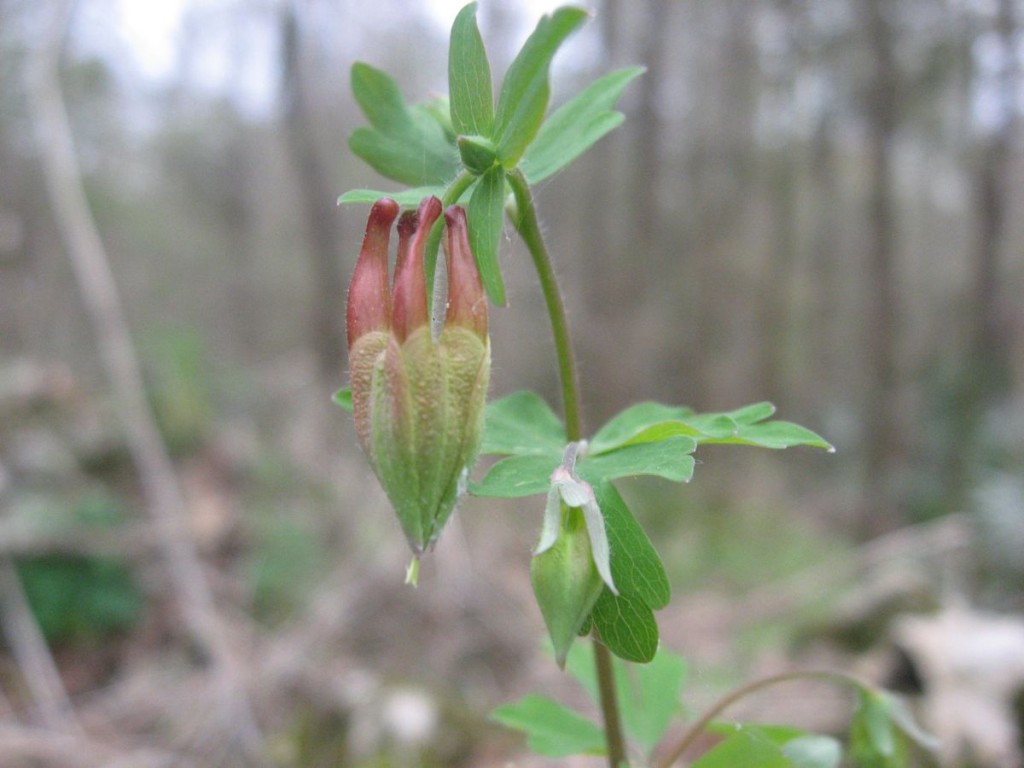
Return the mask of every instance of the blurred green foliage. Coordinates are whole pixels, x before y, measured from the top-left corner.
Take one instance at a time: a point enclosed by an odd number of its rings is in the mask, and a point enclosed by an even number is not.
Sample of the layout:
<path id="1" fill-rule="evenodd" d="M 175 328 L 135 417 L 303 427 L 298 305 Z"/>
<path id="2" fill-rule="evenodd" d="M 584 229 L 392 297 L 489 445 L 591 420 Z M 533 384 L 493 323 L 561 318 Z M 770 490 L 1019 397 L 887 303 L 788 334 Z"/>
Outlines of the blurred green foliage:
<path id="1" fill-rule="evenodd" d="M 45 554 L 18 558 L 16 564 L 29 604 L 47 641 L 52 645 L 97 643 L 119 633 L 127 632 L 141 620 L 145 607 L 145 599 L 127 563 L 119 557 L 78 554 Z M 125 521 L 124 511 L 106 495 L 93 495 L 82 500 L 70 511 L 71 523 L 86 528 L 115 527 Z"/>
<path id="2" fill-rule="evenodd" d="M 176 455 L 187 455 L 202 445 L 211 430 L 215 411 L 212 376 L 208 362 L 205 339 L 198 329 L 190 328 L 166 329 L 148 344 L 149 392 L 159 427 L 171 452 Z"/>
<path id="3" fill-rule="evenodd" d="M 310 591 L 315 588 L 331 561 L 331 532 L 322 528 L 334 509 L 329 491 L 312 482 L 285 457 L 269 452 L 260 456 L 247 486 L 245 502 L 251 542 L 247 557 L 246 573 L 255 612 L 260 619 L 271 623 L 288 618 L 308 602 Z"/>

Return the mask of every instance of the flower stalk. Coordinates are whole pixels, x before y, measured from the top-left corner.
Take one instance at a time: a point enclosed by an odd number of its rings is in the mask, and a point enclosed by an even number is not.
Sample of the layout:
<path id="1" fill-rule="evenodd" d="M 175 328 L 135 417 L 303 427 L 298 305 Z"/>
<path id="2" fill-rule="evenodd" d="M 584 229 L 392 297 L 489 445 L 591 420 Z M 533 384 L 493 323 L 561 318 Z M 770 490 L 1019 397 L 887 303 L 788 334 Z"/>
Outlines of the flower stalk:
<path id="1" fill-rule="evenodd" d="M 566 312 L 553 267 L 539 224 L 530 188 L 522 171 L 517 168 L 506 175 L 512 190 L 515 202 L 514 225 L 530 253 L 544 296 L 556 350 L 567 439 L 572 443 L 580 441 L 583 435 L 579 385 L 575 358 L 570 337 Z M 609 768 L 618 768 L 625 760 L 625 745 L 614 681 L 611 654 L 594 631 L 593 640 L 595 663 L 606 743 Z"/>

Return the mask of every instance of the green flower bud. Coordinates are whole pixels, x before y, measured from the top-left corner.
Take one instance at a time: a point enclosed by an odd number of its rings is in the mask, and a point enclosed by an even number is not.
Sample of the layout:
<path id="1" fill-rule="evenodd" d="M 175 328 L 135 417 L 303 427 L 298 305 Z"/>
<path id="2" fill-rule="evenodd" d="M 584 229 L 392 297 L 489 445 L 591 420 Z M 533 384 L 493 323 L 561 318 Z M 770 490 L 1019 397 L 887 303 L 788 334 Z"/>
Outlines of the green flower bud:
<path id="1" fill-rule="evenodd" d="M 615 595 L 619 594 L 611 572 L 609 543 L 603 517 L 592 487 L 576 475 L 575 467 L 577 458 L 586 451 L 586 442 L 570 442 L 566 447 L 561 464 L 552 472 L 542 531 L 531 562 L 531 579 L 536 597 L 554 646 L 557 663 L 563 668 L 570 647 L 586 621 L 604 586 Z"/>
<path id="2" fill-rule="evenodd" d="M 591 612 L 605 584 L 595 564 L 582 509 L 569 507 L 562 502 L 560 531 L 554 543 L 532 558 L 530 571 L 533 590 L 553 644 L 557 663 L 563 669 L 569 649 Z"/>
<path id="3" fill-rule="evenodd" d="M 482 136 L 459 136 L 456 141 L 463 164 L 473 175 L 482 175 L 498 162 L 496 146 L 490 140 Z"/>
<path id="4" fill-rule="evenodd" d="M 408 212 L 398 221 L 399 243 L 393 291 L 388 291 L 387 256 L 390 227 L 399 208 L 392 200 L 380 200 L 371 211 L 363 246 L 351 284 L 348 305 L 349 358 L 353 406 L 358 438 L 395 510 L 410 545 L 417 557 L 433 544 L 454 509 L 479 449 L 490 366 L 487 303 L 469 245 L 465 212 L 455 206 L 446 212 L 447 229 L 446 250 L 449 293 L 445 323 L 437 339 L 432 336 L 428 314 L 424 257 L 429 230 L 442 213 L 439 199 L 425 198 L 416 213 Z"/>

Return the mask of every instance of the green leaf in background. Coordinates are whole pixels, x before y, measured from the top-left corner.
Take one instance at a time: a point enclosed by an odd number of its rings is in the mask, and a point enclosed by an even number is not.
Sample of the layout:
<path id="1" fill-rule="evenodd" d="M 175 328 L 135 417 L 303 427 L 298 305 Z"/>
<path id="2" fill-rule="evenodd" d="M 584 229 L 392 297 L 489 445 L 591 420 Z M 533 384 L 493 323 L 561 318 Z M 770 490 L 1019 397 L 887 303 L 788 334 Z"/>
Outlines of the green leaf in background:
<path id="1" fill-rule="evenodd" d="M 578 471 L 581 477 L 594 484 L 604 480 L 644 475 L 658 476 L 677 482 L 686 482 L 692 478 L 695 463 L 692 455 L 697 443 L 689 436 L 671 436 L 657 442 L 629 445 L 601 455 L 584 457 L 578 464 Z"/>
<path id="2" fill-rule="evenodd" d="M 595 495 L 604 517 L 611 551 L 611 570 L 615 583 L 621 594 L 632 597 L 638 597 L 652 609 L 664 608 L 670 600 L 670 585 L 660 557 L 643 530 L 614 486 L 608 481 L 594 486 Z"/>
<path id="3" fill-rule="evenodd" d="M 807 734 L 791 739 L 782 745 L 782 752 L 794 768 L 839 768 L 842 758 L 842 746 L 837 740 L 829 736 L 813 734 Z"/>
<path id="4" fill-rule="evenodd" d="M 498 148 L 499 159 L 507 170 L 515 167 L 526 148 L 538 133 L 550 97 L 549 70 L 552 59 L 563 42 L 587 17 L 587 12 L 580 8 L 564 7 L 558 9 L 550 16 L 543 16 L 508 69 L 501 87 L 492 135 Z"/>
<path id="5" fill-rule="evenodd" d="M 886 699 L 871 692 L 861 691 L 859 705 L 855 717 L 859 717 L 864 727 L 867 739 L 873 749 L 882 755 L 889 756 L 895 751 L 895 739 L 891 722 L 889 718 L 888 703 Z"/>
<path id="6" fill-rule="evenodd" d="M 465 6 L 458 14 L 453 24 L 450 41 L 448 71 L 451 122 L 456 133 L 462 135 L 472 134 L 489 137 L 494 121 L 492 88 L 490 66 L 476 19 L 477 3 L 473 2 Z"/>
<path id="7" fill-rule="evenodd" d="M 560 758 L 578 754 L 605 754 L 606 744 L 602 729 L 594 723 L 575 712 L 548 698 L 531 694 L 516 702 L 501 706 L 492 713 L 491 718 L 506 727 L 525 732 L 527 736 L 529 748 L 535 753 L 552 758 Z"/>
<path id="8" fill-rule="evenodd" d="M 445 191 L 445 186 L 436 185 L 416 187 L 400 191 L 391 192 L 360 188 L 351 190 L 338 197 L 337 204 L 371 204 L 382 198 L 389 198 L 395 200 L 401 207 L 416 207 L 424 198 L 429 196 L 442 197 Z"/>
<path id="9" fill-rule="evenodd" d="M 780 747 L 794 739 L 806 735 L 805 731 L 794 726 L 769 724 L 751 724 L 726 721 L 715 721 L 708 725 L 705 730 L 726 737 L 734 735 L 742 730 L 755 731 Z"/>
<path id="10" fill-rule="evenodd" d="M 791 762 L 784 754 L 781 747 L 766 735 L 755 728 L 742 728 L 737 725 L 737 732 L 723 741 L 691 764 L 691 768 L 790 768 Z"/>
<path id="11" fill-rule="evenodd" d="M 599 703 L 600 697 L 592 644 L 575 644 L 570 651 L 566 659 L 565 670 L 584 690 L 593 702 Z M 549 642 L 547 642 L 546 648 L 554 654 Z M 619 664 L 617 660 L 613 658 L 613 665 Z"/>
<path id="12" fill-rule="evenodd" d="M 493 465 L 480 483 L 470 483 L 469 489 L 472 494 L 477 496 L 497 498 L 516 498 L 547 493 L 551 484 L 551 475 L 560 462 L 560 452 L 552 455 L 514 455 L 500 460 Z"/>
<path id="13" fill-rule="evenodd" d="M 687 673 L 686 661 L 680 656 L 659 649 L 651 662 L 641 665 L 628 665 L 618 658 L 612 657 L 617 696 L 624 726 L 630 738 L 649 752 L 660 742 L 672 720 L 679 712 L 681 696 Z M 593 648 L 591 644 L 576 644 L 570 652 L 566 664 L 566 670 L 581 686 L 596 705 L 600 700 L 595 668 Z"/>
<path id="14" fill-rule="evenodd" d="M 934 753 L 939 749 L 940 744 L 937 738 L 923 729 L 917 722 L 905 702 L 890 692 L 882 693 L 888 700 L 889 716 L 892 723 L 907 737 L 923 750 Z"/>
<path id="15" fill-rule="evenodd" d="M 638 663 L 646 663 L 652 660 L 657 652 L 659 639 L 657 623 L 651 609 L 639 598 L 626 596 L 622 593 L 616 596 L 606 587 L 602 592 L 593 609 L 592 616 L 593 623 L 602 641 L 612 653 L 625 660 Z"/>
<path id="16" fill-rule="evenodd" d="M 384 72 L 362 62 L 357 62 L 352 66 L 351 77 L 353 94 L 372 127 L 359 127 L 350 136 L 349 142 L 351 150 L 383 176 L 411 186 L 443 185 L 455 176 L 457 171 L 457 153 L 431 109 L 424 107 L 409 107 L 394 80 Z"/>
<path id="17" fill-rule="evenodd" d="M 412 109 L 419 110 L 431 117 L 442 128 L 447 144 L 454 144 L 457 137 L 451 119 L 450 101 L 446 95 L 435 95 L 430 100 L 418 104 Z"/>
<path id="18" fill-rule="evenodd" d="M 849 741 L 851 757 L 856 768 L 902 768 L 905 764 L 905 746 L 902 735 L 893 726 L 890 715 L 890 699 L 883 692 L 863 689 L 859 691 L 858 705 L 851 722 Z"/>
<path id="19" fill-rule="evenodd" d="M 353 405 L 351 388 L 346 387 L 337 391 L 332 398 L 332 401 L 339 406 L 350 413 L 353 413 Z"/>
<path id="20" fill-rule="evenodd" d="M 842 746 L 837 740 L 829 736 L 807 733 L 801 729 L 786 725 L 748 724 L 725 722 L 716 722 L 707 727 L 708 731 L 730 738 L 740 733 L 745 733 L 755 741 L 763 739 L 778 747 L 792 768 L 838 768 L 842 758 Z"/>
<path id="21" fill-rule="evenodd" d="M 504 170 L 499 166 L 495 166 L 482 176 L 474 189 L 467 208 L 470 245 L 474 255 L 483 285 L 491 301 L 497 306 L 505 305 L 505 291 L 498 261 L 498 253 L 504 218 L 505 184 Z"/>
<path id="22" fill-rule="evenodd" d="M 567 440 L 561 421 L 542 398 L 530 391 L 520 391 L 490 402 L 486 407 L 484 434 L 480 453 L 484 455 L 493 454 L 536 454 L 559 455 L 564 448 Z"/>
<path id="23" fill-rule="evenodd" d="M 661 740 L 675 716 L 679 714 L 681 694 L 687 673 L 686 661 L 681 657 L 661 650 L 648 664 L 636 666 L 616 665 L 616 679 L 624 726 L 631 737 L 649 753 Z"/>
<path id="24" fill-rule="evenodd" d="M 552 175 L 568 165 L 591 146 L 623 122 L 625 116 L 612 109 L 627 85 L 644 71 L 644 67 L 631 67 L 613 72 L 600 78 L 552 113 L 543 123 L 534 140 L 525 151 L 520 166 L 530 183 L 534 184 Z"/>

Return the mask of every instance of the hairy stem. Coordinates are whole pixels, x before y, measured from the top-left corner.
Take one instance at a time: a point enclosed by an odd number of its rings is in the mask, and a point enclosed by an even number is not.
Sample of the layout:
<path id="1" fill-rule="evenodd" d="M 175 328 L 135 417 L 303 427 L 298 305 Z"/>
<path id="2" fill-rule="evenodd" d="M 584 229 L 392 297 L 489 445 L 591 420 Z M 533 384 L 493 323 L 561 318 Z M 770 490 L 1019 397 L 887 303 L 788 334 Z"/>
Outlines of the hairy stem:
<path id="1" fill-rule="evenodd" d="M 869 687 L 865 682 L 853 676 L 841 672 L 829 670 L 809 670 L 781 673 L 752 681 L 726 694 L 713 705 L 696 721 L 691 725 L 665 757 L 655 764 L 655 768 L 669 768 L 682 757 L 709 725 L 734 703 L 756 692 L 780 683 L 801 680 L 821 680 L 861 689 Z"/>
<path id="2" fill-rule="evenodd" d="M 527 247 L 533 260 L 543 292 L 552 329 L 559 369 L 567 437 L 570 442 L 582 439 L 582 428 L 578 380 L 574 355 L 569 334 L 565 309 L 549 255 L 542 236 L 528 183 L 520 170 L 516 169 L 507 175 L 515 198 L 517 213 L 515 226 Z"/>
<path id="3" fill-rule="evenodd" d="M 578 379 L 565 310 L 552 265 L 539 225 L 529 185 L 521 172 L 517 169 L 508 174 L 516 205 L 515 226 L 531 255 L 543 292 L 553 334 L 559 370 L 567 438 L 571 443 L 580 440 L 583 436 Z M 594 633 L 595 662 L 610 768 L 617 768 L 626 760 L 620 715 L 615 689 L 611 654 Z"/>

